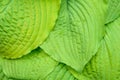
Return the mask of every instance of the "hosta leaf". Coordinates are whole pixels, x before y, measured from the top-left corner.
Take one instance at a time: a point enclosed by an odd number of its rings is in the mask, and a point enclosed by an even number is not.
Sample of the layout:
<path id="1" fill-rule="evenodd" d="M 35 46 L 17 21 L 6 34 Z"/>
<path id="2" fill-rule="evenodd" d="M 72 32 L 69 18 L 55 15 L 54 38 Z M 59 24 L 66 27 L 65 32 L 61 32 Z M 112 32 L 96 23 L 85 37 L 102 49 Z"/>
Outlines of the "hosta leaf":
<path id="1" fill-rule="evenodd" d="M 46 52 L 42 51 L 38 48 L 34 50 L 29 54 L 27 55 L 22 57 L 22 58 L 11 60 L 7 59 L 3 59 L 2 62 L 3 71 L 5 74 L 6 75 L 10 78 L 17 79 L 21 79 L 26 80 L 24 79 L 32 80 L 36 80 L 40 78 L 41 79 L 45 78 L 57 65 L 58 63 L 52 59 L 46 54 L 44 53 Z"/>
<path id="2" fill-rule="evenodd" d="M 61 64 L 59 64 L 47 77 L 42 80 L 77 80 L 68 70 L 66 66 L 67 65 Z"/>
<path id="3" fill-rule="evenodd" d="M 8 58 L 17 58 L 29 53 L 29 52 L 37 47 L 45 40 L 49 33 L 52 29 L 55 23 L 58 13 L 60 5 L 60 0 L 23 0 L 19 1 L 15 0 L 0 0 L 0 7 L 1 11 L 0 16 L 0 54 Z"/>
<path id="4" fill-rule="evenodd" d="M 109 0 L 108 8 L 107 13 L 106 24 L 111 22 L 118 18 L 119 16 L 120 18 L 120 0 Z"/>
<path id="5" fill-rule="evenodd" d="M 4 74 L 1 66 L 2 58 L 0 56 L 0 80 L 9 80 L 7 76 Z"/>
<path id="6" fill-rule="evenodd" d="M 81 73 L 84 67 L 88 62 L 95 54 L 96 53 L 99 46 L 102 38 L 104 35 L 104 26 L 105 18 L 106 3 L 102 0 L 66 0 L 62 0 L 61 7 L 59 14 L 59 16 L 56 23 L 55 28 L 50 34 L 49 38 L 40 46 L 45 52 L 53 58 L 58 61 L 66 64 L 75 69 L 77 71 Z"/>
<path id="7" fill-rule="evenodd" d="M 106 34 L 99 49 L 97 53 L 85 67 L 82 74 L 80 74 L 70 69 L 70 71 L 71 71 L 73 75 L 77 75 L 76 77 L 80 79 L 81 80 L 87 80 L 87 77 L 90 80 L 120 80 L 120 46 L 119 48 L 120 44 L 120 35 L 119 37 L 120 31 L 120 18 L 111 23 L 106 26 Z M 81 77 L 85 76 L 84 77 L 84 78 Z"/>

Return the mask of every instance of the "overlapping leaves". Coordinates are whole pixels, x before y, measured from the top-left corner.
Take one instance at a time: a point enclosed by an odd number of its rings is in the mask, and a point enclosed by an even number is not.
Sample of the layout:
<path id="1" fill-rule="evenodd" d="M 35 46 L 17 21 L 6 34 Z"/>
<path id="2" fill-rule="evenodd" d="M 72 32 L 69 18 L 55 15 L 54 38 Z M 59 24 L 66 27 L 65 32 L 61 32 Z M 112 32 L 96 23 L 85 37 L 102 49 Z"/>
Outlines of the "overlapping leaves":
<path id="1" fill-rule="evenodd" d="M 23 0 L 21 2 L 17 1 L 10 0 L 6 0 L 5 5 L 10 4 L 5 9 L 4 5 L 0 7 L 2 12 L 0 17 L 1 21 L 0 26 L 0 40 L 0 45 L 1 51 L 0 53 L 9 58 L 17 58 L 19 59 L 10 59 L 0 58 L 0 78 L 4 80 L 10 80 L 8 79 L 14 80 L 18 79 L 27 80 L 120 80 L 120 68 L 119 70 L 120 64 L 120 58 L 119 60 L 120 52 L 120 41 L 119 43 L 120 38 L 119 34 L 120 34 L 120 0 L 60 0 L 38 0 L 32 1 L 34 0 L 29 0 L 30 2 Z M 10 27 L 9 20 L 11 18 L 15 20 L 18 19 L 19 24 L 23 24 L 25 25 L 19 25 L 14 22 L 13 21 L 14 25 Z M 24 2 L 23 8 L 22 6 L 18 9 L 17 7 L 12 10 L 10 10 L 14 8 L 9 8 L 9 6 L 15 7 L 13 6 Z M 13 44 L 12 46 L 8 43 L 16 40 L 18 36 L 21 42 Z M 16 11 L 16 15 L 14 14 L 15 17 L 6 15 L 12 12 Z M 25 13 L 25 15 L 17 16 L 19 11 L 15 10 L 24 10 L 18 14 Z M 28 27 L 31 29 L 27 32 L 28 34 L 24 34 L 24 30 L 26 31 Z M 16 35 L 18 34 L 17 30 L 20 29 L 21 35 Z M 25 24 L 21 22 L 21 19 L 26 20 Z M 10 29 L 14 32 L 9 35 L 9 29 Z M 12 39 L 5 36 L 10 36 L 13 35 Z M 24 6 L 29 3 L 29 8 Z M 20 39 L 23 33 L 25 36 L 21 39 Z M 24 42 L 25 47 L 22 47 Z M 6 16 L 8 16 L 7 20 L 6 22 Z M 15 25 L 18 29 L 14 28 Z M 27 12 L 29 14 L 27 17 Z M 17 57 L 23 56 L 20 58 Z M 57 14 L 58 12 L 59 10 L 59 14 Z M 28 21 L 33 20 L 30 22 Z M 22 18 L 19 17 L 22 16 Z M 60 4 L 61 1 L 61 6 Z M 59 8 L 60 5 L 60 10 Z M 42 26 L 37 26 L 40 25 Z"/>

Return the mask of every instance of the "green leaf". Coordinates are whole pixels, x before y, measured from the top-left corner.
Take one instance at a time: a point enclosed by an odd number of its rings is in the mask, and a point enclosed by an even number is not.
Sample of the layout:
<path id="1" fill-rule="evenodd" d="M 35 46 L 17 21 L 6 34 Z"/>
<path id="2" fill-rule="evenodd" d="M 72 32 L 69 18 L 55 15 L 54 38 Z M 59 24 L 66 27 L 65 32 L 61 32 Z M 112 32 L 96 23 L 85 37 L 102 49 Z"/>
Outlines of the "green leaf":
<path id="1" fill-rule="evenodd" d="M 0 56 L 0 80 L 9 80 L 7 76 L 3 73 L 2 66 L 1 67 L 2 58 Z"/>
<path id="2" fill-rule="evenodd" d="M 46 52 L 42 51 L 38 48 L 34 50 L 29 54 L 27 55 L 22 57 L 22 58 L 11 60 L 7 59 L 3 59 L 2 62 L 3 71 L 5 74 L 6 75 L 10 78 L 17 79 L 25 79 L 23 80 L 28 79 L 34 80 L 38 79 L 42 79 L 45 78 L 48 74 L 52 72 L 55 67 L 57 66 L 58 62 L 55 61 L 46 54 L 44 53 Z"/>
<path id="3" fill-rule="evenodd" d="M 62 0 L 61 7 L 58 18 L 56 23 L 55 28 L 50 34 L 49 38 L 40 46 L 44 51 L 54 59 L 60 62 L 64 63 L 79 72 L 83 72 L 82 71 L 84 67 L 88 62 L 95 54 L 97 51 L 101 41 L 103 37 L 105 32 L 104 28 L 105 18 L 106 8 L 107 10 L 106 3 L 102 0 L 66 0 Z"/>
<path id="4" fill-rule="evenodd" d="M 107 13 L 106 24 L 107 24 L 113 21 L 119 17 L 120 17 L 120 0 L 109 0 L 108 8 Z"/>
<path id="5" fill-rule="evenodd" d="M 19 1 L 15 0 L 2 0 L 0 3 L 0 7 L 2 3 L 5 3 L 7 5 L 4 5 L 5 9 L 4 8 L 0 14 L 0 54 L 5 57 L 8 58 L 17 58 L 22 57 L 22 56 L 27 54 L 31 52 L 30 51 L 36 48 L 41 44 L 43 43 L 43 42 L 47 37 L 49 33 L 53 28 L 57 17 L 60 5 L 60 0 L 23 0 Z M 8 5 L 7 2 L 9 1 L 10 1 Z M 2 9 L 1 6 L 0 8 Z"/>
<path id="6" fill-rule="evenodd" d="M 66 65 L 60 63 L 48 76 L 44 79 L 42 80 L 77 80 L 69 71 L 66 66 Z"/>
<path id="7" fill-rule="evenodd" d="M 89 62 L 85 67 L 83 71 L 84 72 L 80 74 L 75 71 L 74 71 L 71 69 L 69 69 L 72 74 L 78 79 L 83 80 L 120 80 L 120 35 L 119 37 L 120 31 L 120 18 L 117 19 L 113 22 L 107 25 L 106 28 L 106 33 L 104 39 L 103 39 L 100 47 L 97 53 L 96 54 Z"/>

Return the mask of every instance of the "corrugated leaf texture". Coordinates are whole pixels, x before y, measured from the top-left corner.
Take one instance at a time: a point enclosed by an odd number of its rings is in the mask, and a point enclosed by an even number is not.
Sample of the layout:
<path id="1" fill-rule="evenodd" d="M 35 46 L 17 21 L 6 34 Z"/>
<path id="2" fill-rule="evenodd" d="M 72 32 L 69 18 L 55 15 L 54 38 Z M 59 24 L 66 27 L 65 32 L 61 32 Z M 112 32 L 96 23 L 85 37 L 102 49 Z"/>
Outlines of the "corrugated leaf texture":
<path id="1" fill-rule="evenodd" d="M 120 0 L 0 0 L 0 80 L 120 80 Z"/>

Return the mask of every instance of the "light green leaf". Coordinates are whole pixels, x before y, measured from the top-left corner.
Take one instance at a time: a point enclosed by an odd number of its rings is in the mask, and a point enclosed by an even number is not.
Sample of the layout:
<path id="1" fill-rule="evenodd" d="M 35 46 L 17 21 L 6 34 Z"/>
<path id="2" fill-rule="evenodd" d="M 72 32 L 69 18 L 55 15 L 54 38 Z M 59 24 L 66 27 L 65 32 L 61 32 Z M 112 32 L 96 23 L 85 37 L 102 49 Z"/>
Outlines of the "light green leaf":
<path id="1" fill-rule="evenodd" d="M 9 80 L 7 76 L 4 74 L 1 66 L 2 58 L 0 56 L 0 80 Z"/>
<path id="2" fill-rule="evenodd" d="M 68 70 L 66 66 L 66 65 L 63 64 L 59 64 L 48 76 L 44 79 L 42 80 L 77 80 Z"/>
<path id="3" fill-rule="evenodd" d="M 109 0 L 108 8 L 107 13 L 106 24 L 107 24 L 113 21 L 119 17 L 120 17 L 120 0 Z"/>
<path id="4" fill-rule="evenodd" d="M 101 45 L 97 53 L 96 54 L 91 60 L 85 67 L 82 74 L 80 74 L 76 72 L 71 69 L 69 69 L 72 74 L 78 79 L 83 80 L 120 80 L 120 35 L 119 37 L 120 31 L 120 18 L 117 19 L 113 22 L 107 25 L 106 28 L 106 34 L 103 40 L 102 41 Z"/>
<path id="5" fill-rule="evenodd" d="M 52 70 L 56 67 L 58 63 L 52 59 L 46 54 L 44 53 L 46 52 L 42 51 L 38 48 L 34 50 L 29 54 L 28 55 L 21 57 L 23 58 L 11 60 L 7 59 L 3 59 L 2 62 L 3 71 L 5 74 L 6 75 L 10 78 L 17 79 L 24 79 L 22 80 L 28 79 L 33 80 L 42 79 L 46 77 L 51 71 L 52 73 Z"/>
<path id="6" fill-rule="evenodd" d="M 97 51 L 100 44 L 102 38 L 103 38 L 105 30 L 104 31 L 105 15 L 106 11 L 105 10 L 107 9 L 106 4 L 107 3 L 102 0 L 66 0 L 62 0 L 61 7 L 59 14 L 59 16 L 56 23 L 55 28 L 50 34 L 49 38 L 40 46 L 46 53 L 56 60 L 60 62 L 64 63 L 79 72 L 83 72 L 82 71 L 84 67 L 88 62 L 95 54 Z"/>
<path id="7" fill-rule="evenodd" d="M 0 7 L 2 12 L 0 14 L 0 53 L 1 55 L 6 57 L 7 58 L 17 58 L 27 54 L 32 50 L 38 47 L 38 45 L 42 44 L 42 43 L 47 37 L 49 33 L 53 28 L 57 17 L 60 5 L 60 0 L 19 0 L 21 1 L 15 0 L 0 0 Z M 3 3 L 3 7 L 1 7 L 2 5 Z"/>

